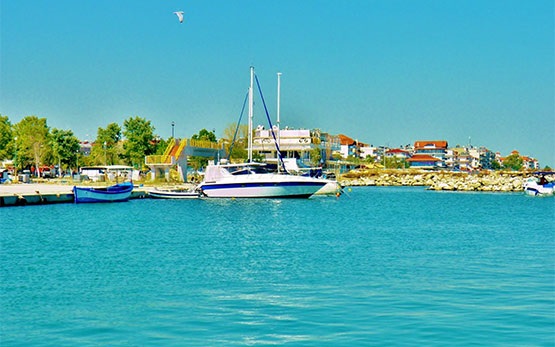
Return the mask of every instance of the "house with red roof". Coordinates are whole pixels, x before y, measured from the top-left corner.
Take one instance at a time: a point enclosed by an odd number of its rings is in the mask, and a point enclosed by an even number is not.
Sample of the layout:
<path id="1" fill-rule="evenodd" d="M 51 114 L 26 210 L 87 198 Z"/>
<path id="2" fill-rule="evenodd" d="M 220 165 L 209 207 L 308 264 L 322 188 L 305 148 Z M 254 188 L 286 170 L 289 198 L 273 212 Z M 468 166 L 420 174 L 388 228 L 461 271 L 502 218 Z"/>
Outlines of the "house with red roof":
<path id="1" fill-rule="evenodd" d="M 417 160 L 414 160 L 410 163 L 415 163 L 414 164 L 427 162 L 428 164 L 432 163 L 430 161 L 426 161 L 424 156 L 432 157 L 439 160 L 434 161 L 436 167 L 445 167 L 445 157 L 447 152 L 448 146 L 448 142 L 444 140 L 427 140 L 425 141 L 416 141 L 414 145 L 414 154 L 412 158 L 418 155 Z M 412 168 L 413 164 L 411 164 Z"/>
<path id="2" fill-rule="evenodd" d="M 342 134 L 337 135 L 339 136 L 341 148 L 340 152 L 343 158 L 346 158 L 350 156 L 359 157 L 361 152 L 361 148 L 369 146 L 366 144 Z"/>
<path id="3" fill-rule="evenodd" d="M 409 164 L 411 168 L 428 169 L 434 169 L 438 167 L 443 162 L 439 159 L 427 154 L 415 154 L 410 158 L 406 160 Z"/>
<path id="4" fill-rule="evenodd" d="M 523 167 L 527 169 L 538 170 L 540 169 L 539 163 L 537 159 L 526 156 L 522 156 L 523 163 Z"/>
<path id="5" fill-rule="evenodd" d="M 407 159 L 411 157 L 411 153 L 409 151 L 400 149 L 399 148 L 396 148 L 392 149 L 386 150 L 385 155 L 387 157 L 393 157 L 406 160 Z"/>

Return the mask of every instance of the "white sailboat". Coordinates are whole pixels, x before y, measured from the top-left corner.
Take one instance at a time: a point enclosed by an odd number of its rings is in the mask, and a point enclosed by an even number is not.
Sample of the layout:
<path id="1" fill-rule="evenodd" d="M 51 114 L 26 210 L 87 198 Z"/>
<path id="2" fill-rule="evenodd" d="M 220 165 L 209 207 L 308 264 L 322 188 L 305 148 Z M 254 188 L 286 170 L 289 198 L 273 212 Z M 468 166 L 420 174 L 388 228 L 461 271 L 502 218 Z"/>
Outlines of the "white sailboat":
<path id="1" fill-rule="evenodd" d="M 248 118 L 248 162 L 241 164 L 230 164 L 220 163 L 207 166 L 203 182 L 198 186 L 204 196 L 212 198 L 308 198 L 322 188 L 327 183 L 316 178 L 292 175 L 285 172 L 270 172 L 266 170 L 265 164 L 252 162 L 252 135 L 253 103 L 254 68 L 250 67 L 250 84 L 248 97 L 249 101 Z"/>

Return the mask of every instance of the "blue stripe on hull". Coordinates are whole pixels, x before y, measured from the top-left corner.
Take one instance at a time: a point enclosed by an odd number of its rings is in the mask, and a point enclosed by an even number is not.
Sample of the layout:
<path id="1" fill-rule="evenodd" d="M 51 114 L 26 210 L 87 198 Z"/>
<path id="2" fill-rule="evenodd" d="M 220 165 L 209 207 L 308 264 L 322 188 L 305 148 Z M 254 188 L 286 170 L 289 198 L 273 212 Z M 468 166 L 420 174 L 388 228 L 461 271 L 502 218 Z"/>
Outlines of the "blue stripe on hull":
<path id="1" fill-rule="evenodd" d="M 224 188 L 228 189 L 237 188 L 243 188 L 266 187 L 287 187 L 302 186 L 300 187 L 309 186 L 314 186 L 323 187 L 326 183 L 314 182 L 281 182 L 277 183 L 269 182 L 267 183 L 241 183 L 219 184 L 213 184 L 203 185 L 201 188 L 204 190 L 220 189 Z"/>
<path id="2" fill-rule="evenodd" d="M 324 186 L 324 182 L 254 182 L 252 183 L 229 183 L 209 184 L 201 186 L 202 191 L 207 197 L 222 198 L 307 198 L 311 196 Z"/>

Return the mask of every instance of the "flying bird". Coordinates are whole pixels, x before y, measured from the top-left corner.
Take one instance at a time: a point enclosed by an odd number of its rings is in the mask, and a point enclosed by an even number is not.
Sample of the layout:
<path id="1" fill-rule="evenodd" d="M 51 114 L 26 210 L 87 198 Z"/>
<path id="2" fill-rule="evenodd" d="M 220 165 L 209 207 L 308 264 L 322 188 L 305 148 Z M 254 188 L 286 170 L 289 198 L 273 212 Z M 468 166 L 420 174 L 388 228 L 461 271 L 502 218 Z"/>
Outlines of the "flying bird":
<path id="1" fill-rule="evenodd" d="M 177 11 L 172 13 L 176 14 L 181 24 L 182 23 L 183 23 L 184 18 L 183 14 L 185 13 L 182 11 Z"/>

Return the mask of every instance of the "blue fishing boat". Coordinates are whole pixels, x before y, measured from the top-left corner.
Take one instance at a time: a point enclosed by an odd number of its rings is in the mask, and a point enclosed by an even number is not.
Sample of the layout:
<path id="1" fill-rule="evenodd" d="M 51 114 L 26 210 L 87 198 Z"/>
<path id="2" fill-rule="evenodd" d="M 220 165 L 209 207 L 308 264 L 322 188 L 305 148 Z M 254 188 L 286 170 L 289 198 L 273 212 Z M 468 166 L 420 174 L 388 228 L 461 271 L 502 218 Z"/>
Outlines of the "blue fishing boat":
<path id="1" fill-rule="evenodd" d="M 125 182 L 106 187 L 80 187 L 74 186 L 73 189 L 75 203 L 85 203 L 108 202 L 116 202 L 127 201 L 130 197 L 133 190 L 133 186 L 132 182 Z"/>

